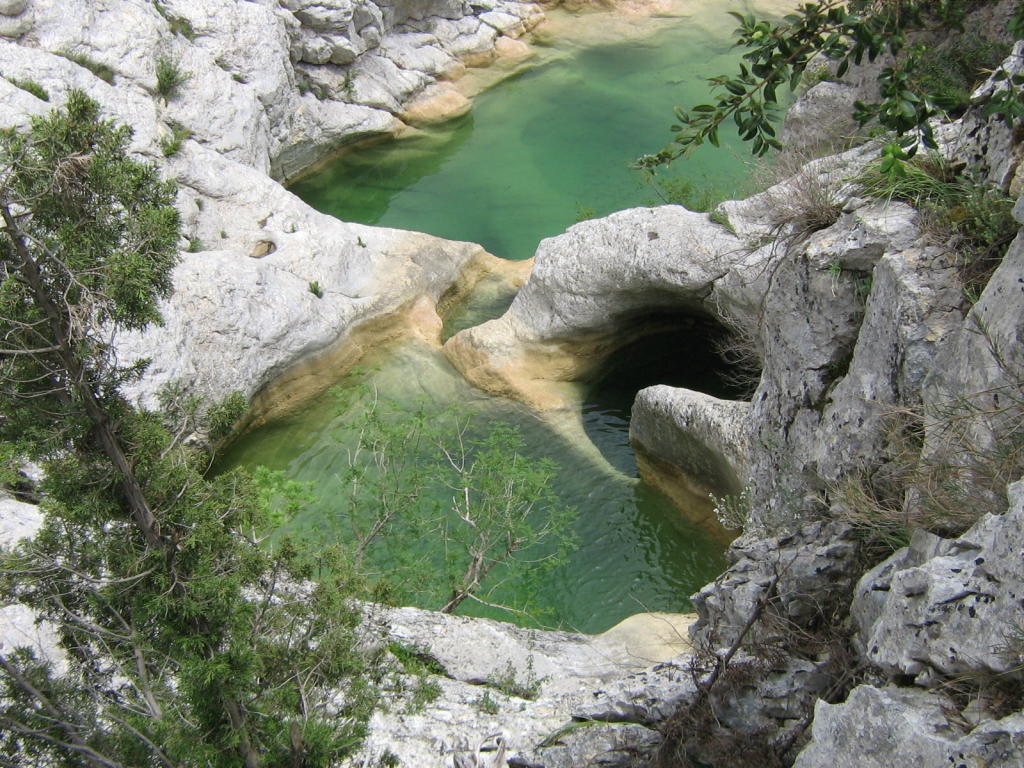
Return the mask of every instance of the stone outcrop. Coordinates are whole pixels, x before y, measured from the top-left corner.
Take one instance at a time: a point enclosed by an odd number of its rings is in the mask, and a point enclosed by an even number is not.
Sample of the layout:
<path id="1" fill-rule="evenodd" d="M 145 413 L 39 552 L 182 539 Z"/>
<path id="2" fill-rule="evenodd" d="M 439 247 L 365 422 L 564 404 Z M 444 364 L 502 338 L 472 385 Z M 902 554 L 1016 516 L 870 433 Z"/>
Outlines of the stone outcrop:
<path id="1" fill-rule="evenodd" d="M 419 300 L 434 303 L 449 290 L 468 288 L 467 275 L 479 277 L 500 266 L 475 245 L 447 243 L 431 237 L 343 224 L 304 205 L 273 179 L 288 179 L 345 143 L 402 130 L 399 116 L 445 77 L 465 69 L 459 57 L 484 55 L 507 35 L 520 35 L 542 18 L 537 5 L 506 0 L 471 5 L 455 0 L 375 4 L 344 0 L 271 2 L 115 0 L 101 8 L 87 0 L 59 3 L 25 0 L 0 7 L 0 127 L 19 127 L 63 102 L 69 89 L 80 88 L 101 104 L 104 117 L 133 127 L 131 150 L 177 180 L 186 240 L 175 277 L 176 293 L 164 309 L 166 327 L 125 338 L 119 349 L 124 358 L 151 357 L 153 366 L 133 394 L 150 405 L 159 386 L 173 381 L 213 401 L 237 390 L 250 397 L 287 371 L 292 381 L 308 381 L 315 366 L 352 364 L 366 344 L 404 332 Z M 158 83 L 157 65 L 173 67 L 185 80 L 171 91 Z M 258 407 L 263 412 L 281 403 L 281 396 L 268 392 Z M 43 87 L 50 102 L 21 87 L 28 81 Z M 467 106 L 448 106 L 452 115 Z"/>
<path id="2" fill-rule="evenodd" d="M 331 367 L 340 371 L 353 364 L 366 347 L 410 330 L 422 334 L 440 323 L 432 308 L 466 274 L 480 275 L 502 269 L 503 264 L 474 244 L 450 242 L 426 235 L 347 224 L 317 212 L 255 171 L 235 168 L 231 173 L 216 156 L 208 162 L 184 165 L 180 181 L 204 203 L 194 226 L 210 250 L 184 254 L 175 271 L 175 291 L 164 307 L 165 324 L 141 334 L 126 334 L 118 344 L 123 359 L 149 358 L 152 364 L 135 394 L 148 403 L 162 385 L 178 381 L 212 402 L 235 390 L 251 397 L 259 393 L 254 419 L 314 391 L 317 373 Z M 418 309 L 420 298 L 427 302 L 425 317 Z M 220 239 L 217 231 L 227 231 L 230 240 Z"/>
<path id="3" fill-rule="evenodd" d="M 913 678 L 918 685 L 932 685 L 956 677 L 1001 677 L 1005 683 L 1024 676 L 1020 666 L 1024 645 L 1021 636 L 1021 606 L 1024 599 L 1024 481 L 1010 486 L 1010 509 L 1001 515 L 986 515 L 961 537 L 945 540 L 919 529 L 910 544 L 868 572 L 859 582 L 851 611 L 859 629 L 857 637 L 862 655 L 888 675 Z"/>
<path id="4" fill-rule="evenodd" d="M 793 768 L 889 768 L 893 766 L 960 766 L 983 765 L 989 768 L 1019 768 L 1024 750 L 1024 715 L 1015 714 L 999 720 L 988 720 L 965 735 L 963 729 L 950 721 L 948 713 L 957 708 L 946 696 L 911 688 L 860 686 L 841 704 L 818 703 L 815 710 L 811 743 L 800 753 Z"/>
<path id="5" fill-rule="evenodd" d="M 482 387 L 545 408 L 566 407 L 574 398 L 573 384 L 631 337 L 658 328 L 668 315 L 710 318 L 725 326 L 741 326 L 752 338 L 764 372 L 749 406 L 719 405 L 716 410 L 731 409 L 734 425 L 741 410 L 749 411 L 749 451 L 730 434 L 713 435 L 719 428 L 704 405 L 679 417 L 680 423 L 697 420 L 705 452 L 690 451 L 695 438 L 656 420 L 696 397 L 661 388 L 641 397 L 638 428 L 653 436 L 662 457 L 671 441 L 679 469 L 694 468 L 695 455 L 734 491 L 740 477 L 753 488 L 752 524 L 770 530 L 820 514 L 824 488 L 851 473 L 873 470 L 886 446 L 885 413 L 915 401 L 939 342 L 959 328 L 959 292 L 949 256 L 920 238 L 913 209 L 898 203 L 870 202 L 856 196 L 850 179 L 873 157 L 871 149 L 860 148 L 816 163 L 764 193 L 720 207 L 736 235 L 702 215 L 675 206 L 621 212 L 602 220 L 586 222 L 540 244 L 531 276 L 504 317 L 460 333 L 447 342 L 445 352 L 467 378 Z M 833 222 L 806 223 L 823 196 L 834 200 Z M 641 418 L 648 409 L 659 415 L 650 420 Z"/>
<path id="6" fill-rule="evenodd" d="M 716 581 L 707 585 L 691 598 L 699 617 L 690 633 L 696 646 L 713 649 L 728 647 L 735 642 L 773 583 L 772 603 L 765 620 L 754 625 L 748 636 L 749 642 L 788 636 L 799 630 L 811 630 L 830 617 L 835 606 L 845 604 L 854 585 L 854 576 L 859 549 L 855 533 L 848 524 L 819 522 L 809 524 L 792 535 L 761 539 L 746 537 L 734 543 L 726 553 L 731 565 Z"/>
<path id="7" fill-rule="evenodd" d="M 750 404 L 743 401 L 727 401 L 687 389 L 659 385 L 638 391 L 632 410 L 630 421 L 630 440 L 635 448 L 679 468 L 689 477 L 701 479 L 708 486 L 707 491 L 719 496 L 739 493 L 746 484 L 746 467 Z"/>
<path id="8" fill-rule="evenodd" d="M 445 344 L 446 355 L 469 380 L 484 389 L 511 396 L 542 408 L 563 408 L 572 402 L 572 383 L 601 363 L 606 356 L 634 336 L 651 331 L 651 315 L 668 312 L 699 317 L 711 317 L 712 290 L 717 279 L 734 267 L 752 258 L 742 251 L 739 239 L 704 216 L 676 206 L 632 209 L 575 225 L 562 235 L 541 241 L 532 273 L 504 316 L 456 335 Z"/>
<path id="9" fill-rule="evenodd" d="M 662 614 L 641 614 L 598 636 L 521 629 L 500 622 L 447 615 L 411 608 L 391 609 L 374 607 L 367 613 L 373 641 L 396 644 L 423 657 L 444 673 L 429 676 L 441 690 L 437 697 L 414 712 L 409 709 L 407 692 L 418 683 L 408 678 L 392 686 L 390 706 L 377 710 L 370 721 L 370 735 L 352 765 L 373 765 L 389 752 L 403 765 L 448 768 L 457 755 L 492 759 L 500 741 L 510 765 L 570 768 L 600 757 L 602 765 L 627 766 L 638 750 L 649 750 L 661 742 L 657 732 L 648 727 L 666 715 L 683 691 L 677 684 L 687 673 L 686 618 Z M 656 714 L 644 709 L 660 697 L 663 710 Z"/>

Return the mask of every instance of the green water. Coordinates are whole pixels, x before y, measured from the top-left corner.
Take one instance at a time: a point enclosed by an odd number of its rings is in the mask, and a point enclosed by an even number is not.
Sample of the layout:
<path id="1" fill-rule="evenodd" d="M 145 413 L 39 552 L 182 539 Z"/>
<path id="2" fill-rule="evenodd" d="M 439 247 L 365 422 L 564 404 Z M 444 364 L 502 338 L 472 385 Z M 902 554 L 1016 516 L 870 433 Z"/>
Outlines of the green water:
<path id="1" fill-rule="evenodd" d="M 729 36 L 733 23 L 723 12 L 737 3 L 702 3 L 699 18 L 681 20 L 643 40 L 580 48 L 568 40 L 542 50 L 542 56 L 554 58 L 477 96 L 468 116 L 413 137 L 387 142 L 348 154 L 290 189 L 316 208 L 345 220 L 426 232 L 451 239 L 478 242 L 494 254 L 509 259 L 529 259 L 542 238 L 558 234 L 582 216 L 600 216 L 629 207 L 660 203 L 658 196 L 628 164 L 640 155 L 657 151 L 669 140 L 674 105 L 692 105 L 707 99 L 706 77 L 731 70 L 736 59 Z M 665 173 L 693 184 L 693 200 L 737 193 L 747 175 L 732 125 L 723 130 L 722 149 L 703 147 Z"/>
<path id="2" fill-rule="evenodd" d="M 627 165 L 640 154 L 658 150 L 667 139 L 673 104 L 690 104 L 707 97 L 703 77 L 729 69 L 731 20 L 719 21 L 728 3 L 692 2 L 696 17 L 674 22 L 645 39 L 585 46 L 563 41 L 544 53 L 550 60 L 478 96 L 471 114 L 451 124 L 349 154 L 292 188 L 316 208 L 347 220 L 424 231 L 445 237 L 478 242 L 499 256 L 519 260 L 531 256 L 541 238 L 560 233 L 583 213 L 601 215 L 635 205 L 657 204 L 657 197 Z M 689 611 L 688 595 L 719 574 L 725 565 L 721 545 L 690 523 L 657 492 L 639 481 L 628 437 L 629 407 L 637 388 L 662 382 L 728 396 L 705 340 L 692 334 L 685 338 L 661 338 L 632 348 L 609 363 L 603 378 L 587 388 L 581 412 L 582 430 L 557 429 L 519 405 L 484 395 L 467 385 L 438 351 L 416 341 L 374 353 L 363 364 L 373 370 L 362 379 L 378 402 L 427 400 L 439 413 L 454 403 L 475 412 L 478 433 L 499 421 L 516 425 L 527 439 L 527 456 L 554 459 L 559 467 L 551 486 L 565 504 L 575 507 L 578 549 L 546 579 L 537 608 L 547 623 L 587 632 L 603 631 L 627 616 L 644 610 Z M 313 486 L 317 500 L 276 533 L 299 537 L 310 551 L 351 537 L 341 513 L 347 503 L 341 476 L 353 438 L 347 427 L 370 403 L 359 399 L 342 409 L 328 393 L 294 413 L 242 438 L 233 448 L 225 464 L 267 465 Z M 736 195 L 747 175 L 732 135 L 724 135 L 722 150 L 704 149 L 672 168 L 672 174 L 711 194 Z M 448 320 L 446 335 L 501 313 L 511 297 L 481 290 L 475 306 Z M 526 578 L 487 585 L 492 602 L 515 601 L 527 588 L 531 566 L 519 569 Z M 383 552 L 369 556 L 370 571 L 393 572 L 405 553 Z M 523 618 L 467 601 L 459 612 L 531 623 Z M 424 583 L 403 598 L 435 609 L 438 590 Z"/>
<path id="3" fill-rule="evenodd" d="M 344 512 L 348 498 L 345 484 L 346 452 L 355 443 L 349 427 L 355 413 L 376 403 L 426 401 L 439 411 L 455 403 L 474 413 L 475 432 L 484 432 L 499 421 L 517 426 L 527 440 L 526 457 L 554 459 L 559 465 L 551 486 L 560 499 L 577 510 L 574 529 L 580 544 L 563 564 L 547 575 L 534 612 L 542 624 L 590 632 L 603 631 L 629 615 L 646 610 L 684 612 L 690 609 L 687 596 L 720 573 L 724 566 L 720 545 L 699 529 L 685 521 L 664 497 L 636 479 L 636 466 L 628 440 L 628 396 L 615 383 L 597 390 L 583 413 L 585 431 L 599 452 L 585 442 L 572 443 L 521 405 L 486 396 L 469 386 L 438 351 L 416 341 L 372 353 L 363 363 L 372 370 L 359 378 L 372 392 L 340 407 L 333 393 L 325 393 L 295 413 L 242 437 L 225 459 L 225 465 L 266 466 L 285 471 L 290 478 L 312 484 L 317 499 L 277 532 L 297 537 L 308 551 L 351 538 Z M 522 565 L 513 580 L 503 583 L 487 598 L 502 605 L 520 601 L 529 587 L 531 565 Z M 398 596 L 426 607 L 440 608 L 437 594 L 447 591 L 434 582 L 415 587 L 405 586 Z M 371 550 L 368 571 L 399 576 L 397 563 L 411 554 Z M 527 618 L 467 601 L 458 612 L 531 624 Z M 441 545 L 438 536 L 426 533 L 423 539 Z"/>

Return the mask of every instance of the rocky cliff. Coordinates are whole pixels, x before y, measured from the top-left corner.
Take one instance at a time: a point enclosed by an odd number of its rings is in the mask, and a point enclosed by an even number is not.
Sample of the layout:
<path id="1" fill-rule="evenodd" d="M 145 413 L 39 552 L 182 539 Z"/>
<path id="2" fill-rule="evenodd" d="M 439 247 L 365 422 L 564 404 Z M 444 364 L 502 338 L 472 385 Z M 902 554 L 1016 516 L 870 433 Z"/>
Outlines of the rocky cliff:
<path id="1" fill-rule="evenodd" d="M 513 48 L 514 39 L 543 18 L 537 5 L 513 1 L 466 3 L 460 1 L 372 3 L 330 2 L 119 0 L 114 2 L 14 0 L 0 4 L 0 127 L 17 128 L 61 103 L 70 88 L 82 89 L 102 105 L 104 117 L 133 128 L 132 150 L 177 180 L 186 238 L 166 327 L 121 341 L 123 356 L 152 358 L 150 375 L 135 394 L 150 403 L 159 387 L 174 380 L 214 401 L 235 390 L 251 397 L 284 374 L 307 379 L 314 358 L 326 365 L 350 364 L 371 339 L 392 335 L 421 297 L 431 306 L 449 290 L 459 291 L 500 264 L 477 246 L 450 243 L 422 235 L 359 227 L 316 213 L 279 184 L 348 143 L 405 131 L 404 110 L 442 96 L 468 64 L 483 65 Z M 264 397 L 262 410 L 275 407 L 276 395 Z M 308 287 L 315 282 L 323 292 L 319 298 Z M 182 82 L 169 87 L 168 71 Z"/>
<path id="2" fill-rule="evenodd" d="M 1024 324 L 1024 242 L 1017 236 L 978 295 L 966 288 L 964 241 L 943 236 L 926 212 L 888 197 L 873 198 L 858 177 L 877 160 L 878 146 L 870 144 L 807 163 L 780 184 L 746 200 L 723 203 L 712 218 L 675 208 L 633 210 L 583 224 L 541 244 L 533 273 L 504 317 L 457 335 L 445 346 L 450 358 L 474 382 L 546 409 L 567 406 L 560 393 L 635 336 L 646 317 L 663 317 L 666 310 L 731 329 L 762 371 L 748 402 L 730 402 L 660 385 L 641 392 L 633 408 L 632 439 L 639 449 L 664 460 L 645 467 L 663 487 L 701 479 L 718 494 L 736 479 L 744 490 L 729 505 L 745 532 L 728 553 L 734 565 L 694 597 L 699 616 L 690 637 L 718 659 L 730 657 L 738 680 L 719 684 L 715 693 L 691 692 L 663 731 L 669 740 L 659 754 L 671 765 L 681 752 L 714 765 L 873 765 L 1022 765 L 1020 599 L 1024 560 L 1018 513 L 1019 448 L 1024 372 L 1020 331 Z M 939 129 L 941 152 L 950 163 L 969 162 L 975 181 L 1018 193 L 1019 143 L 1005 123 L 972 112 Z M 819 109 L 848 110 L 850 93 L 824 82 L 805 97 Z M 908 547 L 885 559 L 884 549 L 917 525 L 940 532 L 945 538 L 918 529 Z M 786 132 L 792 144 L 801 143 L 802 103 Z M 1020 43 L 1004 66 L 1015 72 L 1021 56 Z M 865 562 L 883 561 L 865 574 Z"/>

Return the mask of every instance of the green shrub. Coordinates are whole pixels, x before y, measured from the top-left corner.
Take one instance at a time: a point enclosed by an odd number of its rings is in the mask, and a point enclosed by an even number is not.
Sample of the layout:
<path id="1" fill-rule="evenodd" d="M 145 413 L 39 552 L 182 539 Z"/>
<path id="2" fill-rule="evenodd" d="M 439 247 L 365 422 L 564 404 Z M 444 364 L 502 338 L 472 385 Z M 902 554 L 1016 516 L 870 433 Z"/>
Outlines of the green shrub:
<path id="1" fill-rule="evenodd" d="M 692 211 L 699 212 L 711 212 L 725 199 L 724 195 L 706 182 L 698 187 L 693 181 L 679 177 L 656 177 L 652 171 L 644 171 L 644 180 L 656 194 L 660 202 L 655 204 L 664 204 L 681 205 Z"/>
<path id="2" fill-rule="evenodd" d="M 525 674 L 520 678 L 511 662 L 509 662 L 503 674 L 487 681 L 486 685 L 508 696 L 532 701 L 538 697 L 544 679 L 536 677 L 533 666 L 532 657 L 529 657 Z"/>
<path id="3" fill-rule="evenodd" d="M 188 19 L 174 14 L 163 6 L 160 0 L 154 0 L 153 4 L 158 13 L 167 21 L 172 34 L 180 35 L 191 41 L 195 39 L 196 35 L 195 31 Z"/>
<path id="4" fill-rule="evenodd" d="M 157 92 L 166 99 L 169 98 L 177 91 L 178 87 L 189 79 L 190 74 L 181 70 L 177 62 L 166 56 L 161 56 L 157 58 L 156 66 Z"/>
<path id="5" fill-rule="evenodd" d="M 323 290 L 317 281 L 311 281 L 308 285 L 308 291 L 318 298 L 322 298 L 324 294 Z"/>
<path id="6" fill-rule="evenodd" d="M 193 236 L 189 238 L 187 250 L 190 253 L 197 253 L 202 251 L 204 246 L 201 240 L 198 236 Z"/>
<path id="7" fill-rule="evenodd" d="M 90 71 L 97 77 L 108 83 L 113 83 L 114 76 L 114 72 L 112 68 L 105 64 L 100 63 L 83 53 L 68 51 L 58 51 L 56 54 Z"/>
<path id="8" fill-rule="evenodd" d="M 948 112 L 955 113 L 961 112 L 968 106 L 972 92 L 979 83 L 1006 58 L 1010 50 L 1009 44 L 984 37 L 972 32 L 966 32 L 956 38 L 956 44 L 949 46 L 923 46 L 916 49 L 917 59 L 910 76 L 910 84 L 921 93 L 927 93 L 934 102 Z"/>
<path id="9" fill-rule="evenodd" d="M 947 244 L 955 254 L 966 298 L 975 301 L 1000 263 L 1007 247 L 1017 234 L 1019 225 L 1012 216 L 1014 200 L 998 189 L 977 182 L 964 174 L 961 166 L 952 164 L 936 154 L 906 160 L 890 147 L 881 162 L 865 169 L 856 180 L 867 194 L 906 202 L 919 210 L 923 227 L 936 243 Z"/>
<path id="10" fill-rule="evenodd" d="M 31 79 L 21 79 L 13 78 L 9 81 L 17 87 L 31 94 L 42 101 L 49 101 L 49 95 L 43 86 Z"/>
<path id="11" fill-rule="evenodd" d="M 446 671 L 443 666 L 426 651 L 421 649 L 394 641 L 388 644 L 387 648 L 390 653 L 396 657 L 405 672 L 411 675 L 424 676 L 431 674 L 438 675 L 445 675 Z"/>
<path id="12" fill-rule="evenodd" d="M 595 209 L 590 207 L 584 206 L 577 201 L 576 205 L 575 222 L 578 223 L 596 218 L 597 217 L 597 213 Z"/>
<path id="13" fill-rule="evenodd" d="M 230 394 L 209 408 L 205 418 L 207 431 L 212 440 L 219 440 L 230 434 L 236 425 L 245 415 L 248 409 L 248 402 L 245 396 L 237 391 Z"/>
<path id="14" fill-rule="evenodd" d="M 483 712 L 490 715 L 496 715 L 500 710 L 498 703 L 491 697 L 490 692 L 485 690 L 482 696 L 478 699 L 477 704 L 478 709 Z"/>
<path id="15" fill-rule="evenodd" d="M 191 137 L 192 133 L 189 129 L 176 123 L 170 125 L 172 131 L 171 136 L 161 138 L 161 149 L 165 157 L 173 157 L 179 152 L 184 141 Z"/>

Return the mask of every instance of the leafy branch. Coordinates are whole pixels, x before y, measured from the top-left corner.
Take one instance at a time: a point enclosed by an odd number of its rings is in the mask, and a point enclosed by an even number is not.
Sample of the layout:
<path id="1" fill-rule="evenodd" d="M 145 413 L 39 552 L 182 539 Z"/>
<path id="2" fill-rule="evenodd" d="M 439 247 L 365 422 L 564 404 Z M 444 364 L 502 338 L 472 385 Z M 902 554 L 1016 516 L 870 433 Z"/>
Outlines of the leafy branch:
<path id="1" fill-rule="evenodd" d="M 705 142 L 719 146 L 719 129 L 730 119 L 734 121 L 743 140 L 751 142 L 755 157 L 781 147 L 773 123 L 777 118 L 780 92 L 797 87 L 811 60 L 821 54 L 836 63 L 836 77 L 843 77 L 852 64 L 860 65 L 864 60 L 873 61 L 885 52 L 896 56 L 907 45 L 907 33 L 935 22 L 959 29 L 964 10 L 963 5 L 949 0 L 823 0 L 805 5 L 778 23 L 731 11 L 740 25 L 735 31 L 736 45 L 746 47 L 737 74 L 712 77 L 714 102 L 674 111 L 679 122 L 671 127 L 676 136 L 671 144 L 657 153 L 640 157 L 634 165 L 641 169 L 653 169 L 683 157 Z M 872 119 L 901 135 L 913 134 L 902 144 L 911 154 L 918 141 L 932 148 L 935 142 L 927 121 L 943 111 L 928 94 L 918 93 L 911 76 L 918 59 L 916 50 L 902 61 L 884 70 L 880 76 L 882 101 L 877 104 L 857 104 L 854 116 L 862 124 Z"/>

